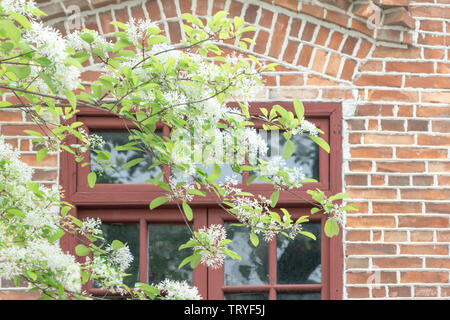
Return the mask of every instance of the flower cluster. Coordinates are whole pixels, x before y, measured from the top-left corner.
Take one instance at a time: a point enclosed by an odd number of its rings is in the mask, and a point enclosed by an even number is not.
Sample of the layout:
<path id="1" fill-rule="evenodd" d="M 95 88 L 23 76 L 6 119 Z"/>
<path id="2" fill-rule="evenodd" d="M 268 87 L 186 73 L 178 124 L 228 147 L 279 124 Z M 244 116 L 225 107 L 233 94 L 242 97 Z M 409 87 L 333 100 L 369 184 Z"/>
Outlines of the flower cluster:
<path id="1" fill-rule="evenodd" d="M 226 231 L 222 225 L 217 225 L 213 224 L 206 228 L 199 229 L 197 233 L 196 232 L 196 237 L 192 239 L 198 241 L 202 246 L 196 246 L 192 249 L 195 251 L 200 249 L 201 263 L 212 269 L 216 269 L 220 268 L 223 264 L 226 255 L 221 252 L 221 248 L 223 247 L 223 242 L 226 238 Z"/>
<path id="2" fill-rule="evenodd" d="M 18 14 L 33 16 L 32 11 L 37 8 L 36 4 L 34 0 L 2 0 L 0 4 L 0 5 L 6 13 L 20 13 Z"/>
<path id="3" fill-rule="evenodd" d="M 198 291 L 196 287 L 191 286 L 185 281 L 177 281 L 166 279 L 155 285 L 156 288 L 160 290 L 160 297 L 164 300 L 201 300 L 202 298 Z"/>
<path id="4" fill-rule="evenodd" d="M 41 92 L 47 93 L 51 91 L 55 93 L 61 93 L 74 90 L 79 86 L 81 71 L 76 67 L 66 62 L 69 55 L 67 48 L 68 45 L 66 39 L 62 37 L 59 31 L 51 27 L 44 26 L 42 22 L 32 21 L 30 30 L 26 30 L 22 38 L 28 42 L 38 55 L 45 58 L 50 62 L 45 70 L 40 66 L 32 66 L 30 75 L 30 79 L 34 79 L 33 84 L 38 87 Z M 47 75 L 46 79 L 43 79 L 42 73 L 43 69 Z"/>

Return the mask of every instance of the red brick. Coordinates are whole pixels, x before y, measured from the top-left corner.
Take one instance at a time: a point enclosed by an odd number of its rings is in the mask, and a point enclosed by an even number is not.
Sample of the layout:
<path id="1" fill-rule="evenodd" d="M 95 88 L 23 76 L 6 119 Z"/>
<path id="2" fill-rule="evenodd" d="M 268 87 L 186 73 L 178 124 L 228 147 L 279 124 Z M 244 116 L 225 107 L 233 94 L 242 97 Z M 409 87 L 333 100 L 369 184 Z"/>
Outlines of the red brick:
<path id="1" fill-rule="evenodd" d="M 355 70 L 356 65 L 356 61 L 351 59 L 346 59 L 345 61 L 341 75 L 341 79 L 351 81 L 353 77 Z"/>
<path id="2" fill-rule="evenodd" d="M 379 147 L 358 147 L 356 148 L 351 148 L 350 150 L 352 158 L 391 158 L 393 154 L 392 149 L 393 148 Z"/>
<path id="3" fill-rule="evenodd" d="M 450 78 L 448 77 L 406 77 L 405 82 L 405 86 L 407 87 L 420 88 L 428 88 L 449 89 L 450 87 Z"/>
<path id="4" fill-rule="evenodd" d="M 282 7 L 289 9 L 289 10 L 297 12 L 299 3 L 297 0 L 275 0 L 275 4 Z"/>
<path id="5" fill-rule="evenodd" d="M 387 255 L 396 254 L 396 245 L 390 244 L 378 244 L 374 243 L 366 244 L 365 243 L 355 244 L 349 243 L 346 247 L 346 254 L 351 255 Z"/>
<path id="6" fill-rule="evenodd" d="M 273 16 L 273 12 L 270 11 L 265 9 L 262 9 L 260 21 L 259 19 L 259 25 L 266 28 L 271 28 Z M 292 30 L 292 24 L 291 26 L 291 32 Z"/>
<path id="7" fill-rule="evenodd" d="M 161 20 L 161 16 L 158 4 L 156 0 L 148 0 L 150 1 L 146 1 L 146 8 L 150 18 L 153 21 L 157 21 Z"/>
<path id="8" fill-rule="evenodd" d="M 445 217 L 439 217 L 419 216 L 398 216 L 398 226 L 401 228 L 448 228 L 449 224 L 449 219 Z"/>
<path id="9" fill-rule="evenodd" d="M 328 45 L 328 48 L 335 50 L 338 50 L 340 47 L 341 43 L 343 39 L 343 34 L 339 32 L 335 31 L 331 36 L 331 38 Z"/>
<path id="10" fill-rule="evenodd" d="M 285 39 L 286 34 L 285 34 L 289 20 L 289 17 L 283 14 L 278 14 L 278 16 L 274 27 L 274 31 L 273 32 L 277 36 L 272 38 L 270 45 L 269 55 L 273 57 L 278 57 L 281 52 L 282 45 Z"/>
<path id="11" fill-rule="evenodd" d="M 347 27 L 349 18 L 349 16 L 345 14 L 339 12 L 328 10 L 327 11 L 325 19 L 328 21 L 334 22 L 335 23 L 341 26 L 346 27 Z"/>
<path id="12" fill-rule="evenodd" d="M 385 230 L 384 233 L 384 241 L 387 242 L 404 242 L 408 240 L 407 237 L 407 233 L 403 231 L 397 231 Z"/>
<path id="13" fill-rule="evenodd" d="M 317 18 L 322 19 L 324 15 L 324 11 L 323 7 L 305 2 L 306 3 L 302 3 L 301 10 L 300 12 L 310 15 L 311 15 Z"/>
<path id="14" fill-rule="evenodd" d="M 450 107 L 448 106 L 444 106 L 440 107 L 436 106 L 437 107 L 431 106 L 418 106 L 416 112 L 417 116 L 422 117 L 435 117 L 450 118 Z"/>
<path id="15" fill-rule="evenodd" d="M 327 52 L 323 50 L 316 48 L 315 51 L 314 59 L 312 67 L 313 70 L 320 73 L 323 72 L 326 60 L 327 54 Z"/>
<path id="16" fill-rule="evenodd" d="M 423 92 L 422 95 L 422 102 L 440 103 L 444 103 L 447 104 L 450 99 L 450 92 L 445 92 L 439 91 L 441 92 Z"/>
<path id="17" fill-rule="evenodd" d="M 409 176 L 389 176 L 389 180 L 388 185 L 391 186 L 407 186 L 411 183 L 409 182 L 410 178 Z"/>
<path id="18" fill-rule="evenodd" d="M 377 214 L 382 213 L 421 213 L 422 211 L 422 207 L 420 203 L 412 202 L 373 202 L 372 206 L 373 208 L 373 213 Z"/>
<path id="19" fill-rule="evenodd" d="M 288 41 L 288 44 L 285 50 L 284 56 L 283 57 L 283 61 L 285 61 L 289 63 L 293 63 L 296 56 L 297 51 L 300 43 L 292 41 Z"/>
<path id="20" fill-rule="evenodd" d="M 396 283 L 396 272 L 383 272 L 375 271 L 373 272 L 348 272 L 346 275 L 347 279 L 347 283 L 352 284 L 363 284 L 367 283 L 367 284 L 371 283 L 372 279 L 376 279 L 377 280 L 376 284 Z"/>
<path id="21" fill-rule="evenodd" d="M 450 204 L 446 203 L 426 203 L 426 212 L 429 213 L 441 213 L 448 214 L 450 211 Z"/>
<path id="22" fill-rule="evenodd" d="M 251 24 L 255 24 L 258 11 L 258 9 L 259 7 L 255 5 L 249 5 L 245 13 L 244 20 L 249 23 Z"/>
<path id="23" fill-rule="evenodd" d="M 432 176 L 414 176 L 412 177 L 413 181 L 413 185 L 416 186 L 431 186 L 434 184 L 434 180 Z"/>
<path id="24" fill-rule="evenodd" d="M 269 36 L 270 36 L 268 32 L 261 30 L 260 30 L 257 37 L 256 42 L 253 49 L 256 53 L 264 54 L 266 50 L 266 47 L 269 42 Z"/>
<path id="25" fill-rule="evenodd" d="M 299 86 L 303 85 L 303 76 L 301 75 L 289 75 L 285 74 L 287 75 L 281 75 L 280 78 L 280 85 L 283 86 Z"/>
<path id="26" fill-rule="evenodd" d="M 410 233 L 411 241 L 414 242 L 432 242 L 434 237 L 433 235 L 433 231 L 411 231 Z"/>
<path id="27" fill-rule="evenodd" d="M 447 153 L 448 153 L 446 149 L 435 149 L 415 148 L 397 148 L 396 153 L 397 158 L 404 159 L 436 159 L 443 158 L 443 159 L 447 158 Z"/>
<path id="28" fill-rule="evenodd" d="M 393 62 L 387 61 L 386 64 L 386 72 L 394 72 L 417 73 L 434 73 L 434 68 L 433 63 L 429 62 L 397 62 L 399 61 Z"/>
<path id="29" fill-rule="evenodd" d="M 421 49 L 419 48 L 405 48 L 407 49 L 399 48 L 394 48 L 381 46 L 377 46 L 373 53 L 373 57 L 376 58 L 392 58 L 415 59 L 420 59 L 421 57 Z"/>
<path id="30" fill-rule="evenodd" d="M 303 47 L 302 47 L 298 61 L 298 65 L 305 66 L 303 67 L 308 67 L 311 60 L 311 56 L 314 48 L 308 45 L 303 45 Z"/>
<path id="31" fill-rule="evenodd" d="M 450 269 L 450 259 L 448 258 L 426 258 L 426 267 L 429 268 Z"/>
<path id="32" fill-rule="evenodd" d="M 50 134 L 50 130 L 48 130 L 54 128 L 50 124 L 48 128 L 44 126 L 32 125 L 14 125 L 10 124 L 12 125 L 2 125 L 1 130 L 1 134 L 7 136 L 29 136 L 28 134 L 23 131 L 26 130 L 32 130 L 40 133 L 45 135 Z"/>
<path id="33" fill-rule="evenodd" d="M 320 27 L 320 28 L 317 35 L 315 42 L 317 45 L 321 45 L 324 46 L 329 35 L 330 31 L 331 30 L 325 27 L 321 26 Z"/>
<path id="34" fill-rule="evenodd" d="M 21 122 L 22 120 L 22 113 L 19 111 L 9 111 L 4 110 L 0 111 L 0 122 Z"/>
<path id="35" fill-rule="evenodd" d="M 349 167 L 350 171 L 355 172 L 370 172 L 372 169 L 372 162 L 370 161 L 350 161 L 349 163 Z"/>
<path id="36" fill-rule="evenodd" d="M 401 198 L 404 199 L 427 200 L 446 200 L 450 199 L 450 189 L 413 189 L 409 190 L 401 190 Z"/>
<path id="37" fill-rule="evenodd" d="M 392 286 L 390 287 L 389 288 L 389 297 L 411 297 L 411 289 L 410 287 L 400 286 Z"/>
<path id="38" fill-rule="evenodd" d="M 394 107 L 389 105 L 361 105 L 359 106 L 358 106 L 356 111 L 355 114 L 357 116 L 393 116 L 393 113 Z"/>
<path id="39" fill-rule="evenodd" d="M 48 155 L 44 158 L 42 162 L 38 163 L 36 159 L 36 155 L 34 154 L 23 154 L 21 155 L 20 156 L 20 160 L 32 167 L 56 167 L 57 165 L 57 156 L 55 155 Z"/>
<path id="40" fill-rule="evenodd" d="M 368 298 L 369 296 L 369 288 L 363 287 L 346 287 L 348 299 L 349 298 Z"/>
<path id="41" fill-rule="evenodd" d="M 352 230 L 347 230 L 346 235 L 345 237 L 347 241 L 370 241 L 370 231 Z"/>
<path id="42" fill-rule="evenodd" d="M 392 172 L 396 173 L 401 172 L 407 173 L 418 172 L 424 172 L 425 170 L 425 164 L 422 162 L 401 162 L 398 161 L 394 162 L 377 162 L 376 164 L 377 172 Z"/>
<path id="43" fill-rule="evenodd" d="M 395 269 L 402 268 L 421 268 L 422 266 L 422 260 L 421 258 L 409 257 L 399 257 L 379 258 L 376 257 L 372 259 L 373 263 L 373 265 L 377 267 L 378 268 L 391 268 Z"/>
<path id="44" fill-rule="evenodd" d="M 450 133 L 450 121 L 432 121 L 432 130 L 433 132 L 446 133 Z"/>
<path id="45" fill-rule="evenodd" d="M 399 145 L 406 144 L 414 144 L 414 137 L 413 135 L 391 134 L 393 135 L 387 134 L 365 134 L 364 137 L 364 142 L 367 144 L 373 144 L 392 145 L 401 144 Z"/>
<path id="46" fill-rule="evenodd" d="M 418 93 L 415 91 L 388 90 L 387 90 L 369 90 L 368 93 L 368 100 L 371 101 L 392 101 L 413 102 L 418 102 L 419 98 Z"/>
<path id="47" fill-rule="evenodd" d="M 431 135 L 419 134 L 418 137 L 417 144 L 421 145 L 438 146 L 450 146 L 450 136 L 440 136 L 436 135 L 436 136 Z"/>
<path id="48" fill-rule="evenodd" d="M 415 287 L 414 290 L 414 296 L 417 297 L 437 297 L 437 287 Z"/>
<path id="49" fill-rule="evenodd" d="M 396 197 L 396 190 L 392 189 L 357 189 L 349 188 L 347 189 L 347 193 L 351 198 L 358 199 L 395 199 Z"/>
<path id="50" fill-rule="evenodd" d="M 336 78 L 339 71 L 341 62 L 341 58 L 338 54 L 334 53 L 331 53 L 330 56 L 326 70 L 326 74 L 330 75 Z"/>
<path id="51" fill-rule="evenodd" d="M 404 121 L 402 120 L 383 120 L 385 119 L 381 120 L 381 127 L 383 131 L 397 131 L 397 132 L 401 131 L 405 131 L 404 126 Z"/>
<path id="52" fill-rule="evenodd" d="M 366 216 L 362 217 L 347 217 L 347 222 L 346 227 L 351 228 L 368 228 L 372 229 L 373 228 L 395 228 L 396 224 L 395 217 L 391 216 Z"/>
<path id="53" fill-rule="evenodd" d="M 448 255 L 448 246 L 446 245 L 439 245 L 434 244 L 430 245 L 400 245 L 400 254 L 417 255 Z"/>
<path id="54" fill-rule="evenodd" d="M 448 282 L 449 276 L 448 272 L 422 272 L 408 271 L 406 272 L 401 272 L 400 281 L 402 283 L 444 283 Z"/>

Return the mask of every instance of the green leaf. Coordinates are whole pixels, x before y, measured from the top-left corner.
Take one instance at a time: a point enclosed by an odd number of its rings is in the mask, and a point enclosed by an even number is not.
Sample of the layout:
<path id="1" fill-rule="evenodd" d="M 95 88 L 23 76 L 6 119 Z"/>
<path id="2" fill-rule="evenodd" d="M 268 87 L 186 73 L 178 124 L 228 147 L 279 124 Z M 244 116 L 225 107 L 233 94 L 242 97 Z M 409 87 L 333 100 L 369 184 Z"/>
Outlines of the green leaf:
<path id="1" fill-rule="evenodd" d="M 271 207 L 275 207 L 278 201 L 279 197 L 279 195 L 280 191 L 278 190 L 277 190 L 273 192 L 270 198 L 271 204 L 270 202 Z"/>
<path id="2" fill-rule="evenodd" d="M 329 237 L 331 237 L 335 236 L 339 234 L 339 226 L 336 220 L 332 218 L 331 218 L 327 220 L 324 227 L 325 234 Z"/>
<path id="3" fill-rule="evenodd" d="M 310 232 L 306 231 L 300 231 L 299 234 L 301 234 L 310 238 L 314 240 L 317 240 L 316 236 Z"/>
<path id="4" fill-rule="evenodd" d="M 48 152 L 48 149 L 47 148 L 44 148 L 40 149 L 37 153 L 36 158 L 38 163 L 42 162 L 43 158 L 44 159 Z"/>
<path id="5" fill-rule="evenodd" d="M 121 241 L 117 240 L 113 240 L 111 244 L 111 245 L 113 249 L 113 250 L 117 250 L 124 247 L 125 246 Z"/>
<path id="6" fill-rule="evenodd" d="M 72 107 L 72 108 L 76 108 L 76 99 L 75 95 L 72 91 L 69 91 L 65 92 L 65 94 L 69 102 Z"/>
<path id="7" fill-rule="evenodd" d="M 342 199 L 345 199 L 350 197 L 347 194 L 343 193 L 338 193 L 334 195 L 329 197 L 328 200 L 331 201 Z"/>
<path id="8" fill-rule="evenodd" d="M 203 191 L 195 189 L 189 189 L 185 192 L 188 194 L 192 194 L 201 196 L 206 197 L 206 193 Z"/>
<path id="9" fill-rule="evenodd" d="M 315 142 L 317 144 L 323 149 L 329 153 L 330 153 L 330 147 L 326 141 L 323 138 L 314 136 L 309 136 L 309 138 Z"/>
<path id="10" fill-rule="evenodd" d="M 170 198 L 165 196 L 161 196 L 163 197 L 159 197 L 152 200 L 150 204 L 150 209 L 152 210 L 157 207 L 161 205 L 170 200 Z"/>
<path id="11" fill-rule="evenodd" d="M 30 29 L 31 28 L 31 24 L 29 20 L 24 16 L 18 13 L 14 12 L 10 12 L 9 15 L 15 19 L 18 22 L 26 29 Z"/>
<path id="12" fill-rule="evenodd" d="M 136 165 L 145 160 L 145 158 L 137 158 L 135 159 L 134 159 L 126 163 L 123 167 L 123 169 L 127 169 Z"/>
<path id="13" fill-rule="evenodd" d="M 65 233 L 62 229 L 58 229 L 57 231 L 48 238 L 48 241 L 51 243 L 53 243 L 60 239 Z"/>
<path id="14" fill-rule="evenodd" d="M 295 145 L 291 140 L 287 140 L 285 145 L 283 149 L 282 156 L 285 160 L 286 159 L 290 158 L 295 150 Z"/>
<path id="15" fill-rule="evenodd" d="M 90 188 L 94 188 L 97 178 L 97 176 L 95 172 L 90 172 L 88 175 L 88 184 Z"/>
<path id="16" fill-rule="evenodd" d="M 187 219 L 190 221 L 193 219 L 193 213 L 192 208 L 188 205 L 186 201 L 183 201 L 182 206 L 182 207 Z"/>
<path id="17" fill-rule="evenodd" d="M 0 101 L 0 108 L 7 107 L 8 107 L 12 104 L 10 102 L 6 101 Z"/>
<path id="18" fill-rule="evenodd" d="M 302 119 L 304 116 L 304 108 L 303 103 L 297 100 L 293 100 L 293 103 L 296 114 L 298 119 Z"/>
<path id="19" fill-rule="evenodd" d="M 178 269 L 180 269 L 185 265 L 190 262 L 191 262 L 192 258 L 193 260 L 193 255 L 186 257 L 180 264 L 178 267 Z"/>
<path id="20" fill-rule="evenodd" d="M 90 252 L 91 250 L 89 248 L 82 244 L 80 244 L 75 247 L 75 253 L 79 256 L 87 256 Z"/>
<path id="21" fill-rule="evenodd" d="M 190 240 L 184 244 L 181 245 L 178 249 L 179 251 L 183 249 L 188 248 L 194 247 L 199 245 L 199 242 L 195 240 Z"/>
<path id="22" fill-rule="evenodd" d="M 250 233 L 250 240 L 252 244 L 256 247 L 259 245 L 259 237 L 254 233 Z"/>

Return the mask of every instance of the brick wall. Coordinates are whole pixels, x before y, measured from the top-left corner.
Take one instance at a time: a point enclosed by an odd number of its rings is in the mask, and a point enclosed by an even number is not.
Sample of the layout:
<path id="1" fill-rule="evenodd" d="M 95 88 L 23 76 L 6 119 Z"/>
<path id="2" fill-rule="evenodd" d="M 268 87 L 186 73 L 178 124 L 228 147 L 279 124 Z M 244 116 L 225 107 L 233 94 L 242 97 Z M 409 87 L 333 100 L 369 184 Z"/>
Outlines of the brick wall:
<path id="1" fill-rule="evenodd" d="M 256 43 L 249 48 L 250 52 L 263 60 L 280 63 L 276 71 L 265 74 L 266 87 L 259 95 L 258 100 L 275 101 L 297 99 L 314 102 L 341 102 L 343 106 L 343 187 L 360 210 L 347 215 L 344 236 L 344 299 L 363 298 L 450 298 L 450 219 L 450 164 L 449 157 L 450 135 L 450 3 L 445 0 L 386 0 L 360 1 L 338 0 L 305 1 L 289 0 L 262 1 L 214 0 L 129 0 L 40 0 L 41 8 L 49 14 L 47 21 L 66 34 L 73 25 L 73 5 L 80 7 L 82 27 L 94 28 L 106 34 L 116 31 L 109 23 L 113 20 L 126 21 L 132 16 L 137 19 L 144 17 L 163 21 L 162 26 L 173 41 L 181 39 L 179 17 L 182 12 L 191 12 L 202 16 L 214 14 L 217 10 L 227 10 L 232 16 L 238 15 L 258 28 L 252 35 Z M 48 184 L 57 181 L 58 158 L 55 154 L 38 167 L 33 161 L 34 148 L 21 132 L 24 125 L 31 125 L 19 111 L 0 111 L 0 133 L 23 151 L 23 159 L 37 168 L 34 179 Z M 95 68 L 84 74 L 86 82 L 95 78 Z M 238 50 L 234 44 L 226 44 L 226 51 Z"/>

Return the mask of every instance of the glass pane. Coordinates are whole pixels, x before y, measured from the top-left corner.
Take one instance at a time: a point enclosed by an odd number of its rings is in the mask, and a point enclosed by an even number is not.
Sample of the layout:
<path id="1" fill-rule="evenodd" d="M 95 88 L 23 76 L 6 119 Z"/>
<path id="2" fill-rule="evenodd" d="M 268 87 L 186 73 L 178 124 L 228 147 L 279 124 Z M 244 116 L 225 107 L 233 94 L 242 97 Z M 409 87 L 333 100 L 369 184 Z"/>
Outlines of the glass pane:
<path id="1" fill-rule="evenodd" d="M 130 275 L 124 278 L 124 283 L 130 287 L 134 287 L 135 283 L 140 281 L 139 277 L 139 224 L 130 224 L 108 223 L 103 223 L 102 228 L 103 236 L 108 244 L 111 244 L 113 240 L 118 240 L 128 245 L 130 251 L 134 258 L 129 268 L 125 272 Z"/>
<path id="2" fill-rule="evenodd" d="M 218 179 L 214 180 L 219 183 L 223 183 L 227 182 L 227 177 L 231 178 L 239 183 L 242 183 L 242 175 L 235 172 L 229 164 L 222 164 L 221 166 L 220 164 L 221 171 L 221 175 Z M 203 169 L 208 175 L 212 173 L 213 169 L 213 164 L 201 164 L 203 165 L 199 165 L 196 167 Z"/>
<path id="3" fill-rule="evenodd" d="M 149 277 L 149 282 L 155 284 L 167 278 L 180 281 L 185 280 L 193 285 L 193 272 L 189 264 L 178 270 L 179 263 L 193 252 L 188 252 L 189 249 L 178 251 L 180 245 L 188 241 L 191 237 L 190 231 L 186 225 L 181 225 L 149 224 L 148 229 L 148 239 Z"/>
<path id="4" fill-rule="evenodd" d="M 225 300 L 268 300 L 268 294 L 245 293 L 234 293 L 232 294 L 225 294 L 224 296 Z"/>
<path id="5" fill-rule="evenodd" d="M 319 292 L 315 292 L 313 293 L 278 293 L 277 296 L 277 300 L 321 300 L 321 293 Z"/>
<path id="6" fill-rule="evenodd" d="M 261 239 L 259 246 L 254 248 L 249 239 L 249 231 L 245 228 L 226 224 L 225 226 L 228 240 L 230 238 L 233 242 L 228 245 L 228 248 L 238 253 L 242 258 L 242 260 L 234 260 L 230 258 L 226 258 L 224 267 L 225 273 L 225 285 L 257 285 L 268 284 L 269 280 L 268 261 L 268 243 Z"/>
<path id="7" fill-rule="evenodd" d="M 301 167 L 306 178 L 311 178 L 319 180 L 319 146 L 306 136 L 299 134 L 291 138 L 295 145 L 295 150 L 292 156 L 288 159 L 286 159 L 286 167 L 290 168 Z M 272 157 L 281 156 L 286 141 L 281 131 L 272 130 L 274 131 L 259 130 L 260 134 L 266 139 L 268 148 L 267 155 L 258 155 L 264 160 L 270 159 Z M 258 183 L 265 183 L 262 181 L 258 181 Z M 254 173 L 250 174 L 254 176 Z"/>
<path id="8" fill-rule="evenodd" d="M 317 241 L 302 235 L 298 235 L 293 241 L 281 235 L 277 236 L 277 283 L 282 284 L 298 284 L 321 283 L 321 223 L 305 223 L 302 230 L 312 232 L 317 238 Z"/>
<path id="9" fill-rule="evenodd" d="M 98 156 L 96 153 L 91 151 L 91 170 L 97 173 L 97 184 L 145 184 L 146 180 L 154 178 L 162 171 L 161 167 L 154 167 L 149 169 L 153 162 L 147 153 L 137 150 L 115 151 L 114 148 L 124 145 L 130 142 L 128 132 L 112 131 L 91 131 L 90 134 L 96 134 L 102 137 L 105 142 L 103 150 L 109 152 L 111 156 L 111 168 L 103 169 L 100 166 L 94 159 Z M 139 158 L 144 158 L 145 160 L 140 163 L 125 170 L 123 167 L 127 162 Z"/>

